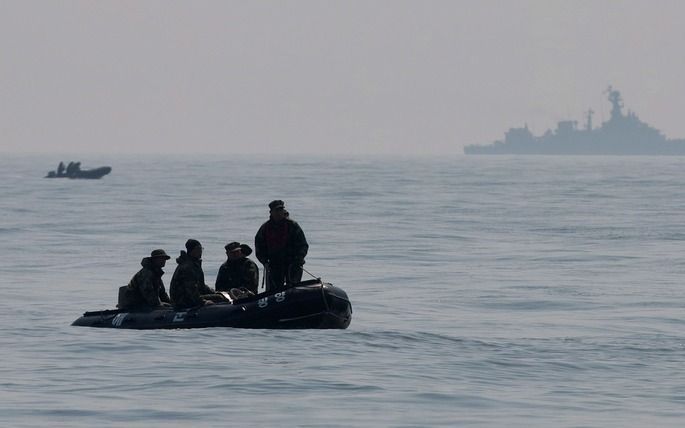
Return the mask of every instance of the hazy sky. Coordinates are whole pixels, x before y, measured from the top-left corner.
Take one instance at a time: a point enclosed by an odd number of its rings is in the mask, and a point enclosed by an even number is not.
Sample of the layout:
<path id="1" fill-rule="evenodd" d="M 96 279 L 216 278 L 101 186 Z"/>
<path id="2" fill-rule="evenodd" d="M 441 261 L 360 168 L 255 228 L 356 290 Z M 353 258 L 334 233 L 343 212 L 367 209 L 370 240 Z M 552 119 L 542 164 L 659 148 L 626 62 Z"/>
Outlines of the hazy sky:
<path id="1" fill-rule="evenodd" d="M 527 124 L 538 134 L 565 118 L 582 121 L 584 111 L 593 107 L 597 124 L 610 113 L 603 92 L 609 83 L 622 92 L 627 107 L 672 138 L 685 136 L 685 1 L 634 1 L 398 1 L 18 1 L 0 0 L 0 152 L 167 153 L 269 153 L 362 154 L 366 153 L 461 154 L 463 145 L 500 139 L 509 127 Z"/>

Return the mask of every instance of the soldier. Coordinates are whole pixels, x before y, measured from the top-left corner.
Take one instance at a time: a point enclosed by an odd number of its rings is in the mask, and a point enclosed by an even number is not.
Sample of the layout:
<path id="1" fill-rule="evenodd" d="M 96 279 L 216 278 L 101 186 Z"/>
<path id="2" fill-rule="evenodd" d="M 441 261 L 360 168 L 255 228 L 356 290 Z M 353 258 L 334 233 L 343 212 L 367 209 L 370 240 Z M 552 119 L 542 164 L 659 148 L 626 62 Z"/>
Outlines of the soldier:
<path id="1" fill-rule="evenodd" d="M 221 265 L 216 278 L 215 289 L 218 291 L 229 291 L 233 288 L 245 288 L 254 294 L 258 294 L 259 276 L 259 270 L 256 264 L 247 257 L 252 253 L 252 249 L 246 244 L 241 244 L 237 242 L 231 242 L 225 246 L 227 257 L 227 261 Z"/>
<path id="2" fill-rule="evenodd" d="M 120 293 L 120 297 L 118 307 L 124 309 L 166 307 L 170 307 L 170 299 L 166 292 L 162 279 L 164 272 L 162 269 L 170 258 L 163 249 L 157 249 L 152 251 L 150 256 L 142 259 L 141 263 L 142 269 L 135 274 L 129 283 Z"/>
<path id="3" fill-rule="evenodd" d="M 219 295 L 215 295 L 213 290 L 205 284 L 204 275 L 201 264 L 201 260 L 203 248 L 199 241 L 189 238 L 185 244 L 186 251 L 181 251 L 179 256 L 176 260 L 178 264 L 171 280 L 170 287 L 171 300 L 175 308 L 187 308 L 204 305 L 208 305 L 212 304 L 214 299 L 218 301 L 224 299 Z"/>
<path id="4" fill-rule="evenodd" d="M 301 282 L 302 270 L 308 250 L 308 244 L 305 236 L 298 223 L 290 219 L 282 200 L 275 200 L 269 203 L 270 213 L 270 219 L 261 226 L 255 237 L 256 258 L 264 265 L 267 278 L 267 290 L 271 291 L 283 288 L 284 284 L 289 285 Z"/>

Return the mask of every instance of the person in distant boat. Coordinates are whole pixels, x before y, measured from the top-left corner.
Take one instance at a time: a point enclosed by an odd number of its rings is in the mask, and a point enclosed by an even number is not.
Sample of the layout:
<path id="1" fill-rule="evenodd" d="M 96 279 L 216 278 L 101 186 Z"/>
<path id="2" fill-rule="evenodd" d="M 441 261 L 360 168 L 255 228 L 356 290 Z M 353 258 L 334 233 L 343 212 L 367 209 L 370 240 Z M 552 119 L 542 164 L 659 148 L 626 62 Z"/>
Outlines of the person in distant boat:
<path id="1" fill-rule="evenodd" d="M 70 161 L 66 168 L 65 173 L 66 171 L 66 176 L 70 176 L 73 174 L 74 168 L 74 164 L 76 164 L 72 161 Z"/>
<path id="2" fill-rule="evenodd" d="M 247 257 L 252 253 L 252 249 L 246 244 L 241 244 L 237 242 L 231 242 L 225 246 L 227 257 L 227 261 L 221 265 L 217 275 L 215 286 L 216 291 L 225 291 L 229 292 L 234 288 L 240 289 L 243 288 L 254 294 L 258 294 L 259 276 L 259 270 L 256 264 Z"/>
<path id="3" fill-rule="evenodd" d="M 57 169 L 57 176 L 63 176 L 65 171 L 65 166 L 63 162 L 61 160 L 60 162 Z"/>
<path id="4" fill-rule="evenodd" d="M 170 307 L 170 299 L 166 292 L 162 279 L 164 272 L 162 269 L 170 257 L 163 249 L 157 249 L 152 251 L 149 257 L 143 258 L 141 262 L 142 268 L 132 278 L 128 285 L 121 288 L 117 307 L 121 309 L 136 309 L 162 307 Z"/>
<path id="5" fill-rule="evenodd" d="M 299 283 L 302 277 L 303 267 L 309 246 L 303 231 L 297 222 L 291 220 L 282 200 L 275 200 L 269 203 L 270 219 L 262 225 L 255 236 L 255 243 L 256 257 L 264 266 L 267 290 L 271 291 L 280 289 L 287 285 Z"/>
<path id="6" fill-rule="evenodd" d="M 185 244 L 186 251 L 181 251 L 179 256 L 176 260 L 178 265 L 172 277 L 170 285 L 170 291 L 172 304 L 176 308 L 187 308 L 211 304 L 215 301 L 219 301 L 224 300 L 223 296 L 216 294 L 205 282 L 204 273 L 201 265 L 202 259 L 203 248 L 199 241 L 189 238 Z"/>
<path id="7" fill-rule="evenodd" d="M 80 167 L 81 163 L 80 161 L 78 162 L 70 162 L 66 168 L 66 176 L 69 177 L 74 177 L 78 175 L 81 171 Z"/>

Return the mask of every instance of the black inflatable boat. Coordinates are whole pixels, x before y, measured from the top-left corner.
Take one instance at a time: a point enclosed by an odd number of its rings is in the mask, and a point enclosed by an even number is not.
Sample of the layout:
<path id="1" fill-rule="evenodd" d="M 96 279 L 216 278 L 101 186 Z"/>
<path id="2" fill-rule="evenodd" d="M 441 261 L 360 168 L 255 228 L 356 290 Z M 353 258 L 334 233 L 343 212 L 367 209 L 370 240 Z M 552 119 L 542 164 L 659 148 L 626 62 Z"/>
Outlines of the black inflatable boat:
<path id="1" fill-rule="evenodd" d="M 228 301 L 186 310 L 175 310 L 171 308 L 159 308 L 137 312 L 121 310 L 106 310 L 85 313 L 71 325 L 107 328 L 138 329 L 168 329 L 218 327 L 286 329 L 346 329 L 351 321 L 352 308 L 346 293 L 341 289 L 317 279 L 303 282 L 279 292 L 264 293 L 239 300 L 234 300 L 226 293 Z"/>
<path id="2" fill-rule="evenodd" d="M 85 170 L 78 170 L 74 171 L 70 174 L 60 174 L 54 171 L 49 171 L 48 174 L 43 178 L 60 178 L 83 179 L 99 179 L 108 174 L 113 170 L 110 166 L 104 166 L 96 168 Z"/>

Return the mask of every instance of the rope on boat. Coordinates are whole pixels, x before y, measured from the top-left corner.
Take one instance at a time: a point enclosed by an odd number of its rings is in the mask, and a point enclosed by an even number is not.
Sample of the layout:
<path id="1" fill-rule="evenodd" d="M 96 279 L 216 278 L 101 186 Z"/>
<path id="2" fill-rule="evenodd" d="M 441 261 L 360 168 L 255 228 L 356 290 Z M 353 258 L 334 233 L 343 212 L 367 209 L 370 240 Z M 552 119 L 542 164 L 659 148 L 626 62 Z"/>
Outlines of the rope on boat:
<path id="1" fill-rule="evenodd" d="M 308 271 L 303 267 L 302 268 L 303 272 L 305 272 L 311 276 L 313 278 L 319 281 L 321 285 L 321 293 L 325 308 L 327 313 L 331 313 L 331 310 L 327 300 L 325 291 L 324 290 L 323 281 L 321 281 L 321 278 L 314 275 Z"/>
<path id="2" fill-rule="evenodd" d="M 264 288 L 264 292 L 268 291 L 267 288 L 267 281 L 268 269 L 268 265 L 266 264 L 264 264 L 263 268 L 262 285 L 263 290 Z"/>
<path id="3" fill-rule="evenodd" d="M 302 270 L 306 273 L 310 275 L 313 279 L 317 279 L 320 280 L 321 278 L 314 275 L 308 271 L 302 266 Z"/>

